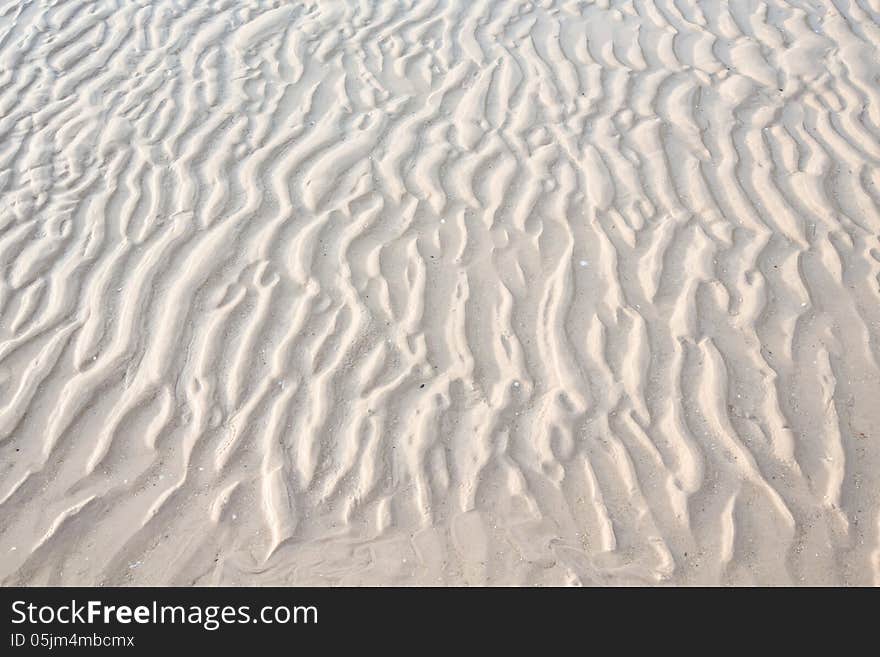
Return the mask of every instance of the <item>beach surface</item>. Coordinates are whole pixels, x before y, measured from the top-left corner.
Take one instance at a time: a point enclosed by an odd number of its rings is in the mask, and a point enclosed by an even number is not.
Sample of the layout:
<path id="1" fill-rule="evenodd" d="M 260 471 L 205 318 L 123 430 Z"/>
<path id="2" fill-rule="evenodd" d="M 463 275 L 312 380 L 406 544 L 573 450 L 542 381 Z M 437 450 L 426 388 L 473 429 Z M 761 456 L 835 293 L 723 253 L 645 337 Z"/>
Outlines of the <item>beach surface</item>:
<path id="1" fill-rule="evenodd" d="M 0 584 L 47 585 L 880 585 L 880 0 L 333 1 L 3 0 L 0 4 Z"/>

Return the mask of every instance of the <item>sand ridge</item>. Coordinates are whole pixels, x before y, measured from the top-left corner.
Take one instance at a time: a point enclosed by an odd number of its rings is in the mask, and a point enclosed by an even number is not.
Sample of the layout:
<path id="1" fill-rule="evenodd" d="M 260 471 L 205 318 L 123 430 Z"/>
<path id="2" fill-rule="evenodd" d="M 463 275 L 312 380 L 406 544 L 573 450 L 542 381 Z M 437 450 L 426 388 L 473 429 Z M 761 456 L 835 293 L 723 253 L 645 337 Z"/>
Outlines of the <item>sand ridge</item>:
<path id="1" fill-rule="evenodd" d="M 508 2 L 499 0 L 265 2 L 5 0 L 0 15 L 0 582 L 17 584 L 880 584 L 880 52 L 880 4 L 877 0 L 732 2 L 665 0 Z"/>

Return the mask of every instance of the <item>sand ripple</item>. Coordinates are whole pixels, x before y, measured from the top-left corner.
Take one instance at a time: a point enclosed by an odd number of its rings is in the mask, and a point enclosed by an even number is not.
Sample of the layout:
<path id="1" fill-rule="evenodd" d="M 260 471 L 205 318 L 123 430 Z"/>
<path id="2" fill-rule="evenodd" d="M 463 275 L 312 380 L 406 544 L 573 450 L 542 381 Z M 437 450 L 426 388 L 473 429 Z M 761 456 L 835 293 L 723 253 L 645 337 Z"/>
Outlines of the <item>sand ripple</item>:
<path id="1" fill-rule="evenodd" d="M 877 0 L 728 2 L 690 0 L 318 2 L 4 0 L 0 12 L 0 577 L 5 584 L 486 584 L 637 583 L 880 584 L 880 4 Z"/>

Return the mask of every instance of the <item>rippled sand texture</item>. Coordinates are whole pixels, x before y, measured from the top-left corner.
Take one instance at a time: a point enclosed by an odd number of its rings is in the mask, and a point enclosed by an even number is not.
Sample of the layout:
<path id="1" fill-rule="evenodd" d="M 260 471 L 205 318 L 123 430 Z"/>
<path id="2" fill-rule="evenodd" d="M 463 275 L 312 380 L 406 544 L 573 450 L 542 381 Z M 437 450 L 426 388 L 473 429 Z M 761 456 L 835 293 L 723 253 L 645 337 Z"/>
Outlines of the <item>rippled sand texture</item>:
<path id="1" fill-rule="evenodd" d="M 0 15 L 0 581 L 6 584 L 880 584 L 880 4 L 877 0 L 536 2 L 433 0 L 408 2 L 4 1 Z"/>

